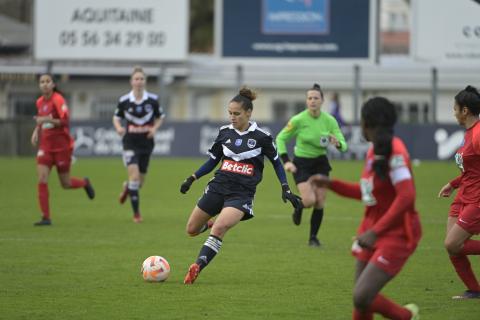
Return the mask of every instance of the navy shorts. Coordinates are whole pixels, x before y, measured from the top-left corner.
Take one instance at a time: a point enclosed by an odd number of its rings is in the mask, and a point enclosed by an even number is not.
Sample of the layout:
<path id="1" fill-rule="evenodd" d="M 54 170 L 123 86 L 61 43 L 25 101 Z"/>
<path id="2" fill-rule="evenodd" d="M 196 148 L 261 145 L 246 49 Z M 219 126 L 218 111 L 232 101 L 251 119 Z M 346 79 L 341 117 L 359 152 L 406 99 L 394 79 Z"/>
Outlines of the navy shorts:
<path id="1" fill-rule="evenodd" d="M 319 174 L 329 176 L 329 172 L 331 171 L 331 167 L 328 160 L 327 156 L 323 155 L 316 158 L 310 158 L 294 157 L 293 162 L 297 168 L 297 172 L 293 174 L 294 179 L 296 184 L 307 181 L 312 175 Z"/>
<path id="2" fill-rule="evenodd" d="M 204 192 L 204 193 L 197 203 L 197 206 L 208 214 L 213 217 L 220 213 L 223 208 L 228 207 L 232 207 L 237 209 L 245 213 L 241 221 L 250 219 L 254 217 L 253 208 L 253 201 L 254 197 L 248 194 L 236 193 L 232 193 L 224 194 L 220 191 L 214 190 L 208 184 Z"/>
<path id="3" fill-rule="evenodd" d="M 125 166 L 133 165 L 134 164 L 138 165 L 140 173 L 145 174 L 147 173 L 150 157 L 152 152 L 150 151 L 136 150 L 124 150 L 123 153 L 123 161 Z"/>

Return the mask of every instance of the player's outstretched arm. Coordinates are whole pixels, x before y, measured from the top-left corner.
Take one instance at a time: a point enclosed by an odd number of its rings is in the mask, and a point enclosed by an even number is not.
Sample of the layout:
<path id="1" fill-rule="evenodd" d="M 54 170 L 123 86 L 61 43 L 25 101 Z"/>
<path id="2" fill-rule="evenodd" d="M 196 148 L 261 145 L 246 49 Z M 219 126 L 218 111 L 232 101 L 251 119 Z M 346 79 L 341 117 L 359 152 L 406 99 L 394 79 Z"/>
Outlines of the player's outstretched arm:
<path id="1" fill-rule="evenodd" d="M 337 179 L 331 179 L 327 176 L 319 174 L 317 174 L 310 177 L 308 181 L 313 184 L 319 187 L 329 188 L 329 189 L 342 196 L 359 200 L 361 200 L 362 197 L 360 185 L 357 183 L 352 183 L 344 181 Z"/>

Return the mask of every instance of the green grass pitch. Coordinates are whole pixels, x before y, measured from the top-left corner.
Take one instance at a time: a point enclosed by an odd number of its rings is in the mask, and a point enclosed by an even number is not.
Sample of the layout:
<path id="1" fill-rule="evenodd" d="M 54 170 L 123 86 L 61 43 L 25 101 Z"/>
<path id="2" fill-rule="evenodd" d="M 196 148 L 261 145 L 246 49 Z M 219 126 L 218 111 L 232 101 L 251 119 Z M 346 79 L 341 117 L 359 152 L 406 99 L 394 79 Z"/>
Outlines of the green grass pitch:
<path id="1" fill-rule="evenodd" d="M 34 158 L 2 158 L 0 166 L 0 319 L 351 319 L 354 260 L 350 254 L 351 240 L 362 216 L 363 206 L 358 202 L 328 194 L 324 223 L 320 231 L 321 249 L 307 247 L 310 210 L 305 211 L 301 227 L 294 226 L 291 221 L 291 207 L 281 201 L 281 190 L 271 166 L 267 163 L 263 182 L 259 186 L 254 207 L 256 217 L 239 225 L 227 233 L 222 249 L 211 265 L 204 270 L 194 285 L 185 287 L 182 282 L 187 268 L 194 261 L 207 234 L 192 238 L 185 234 L 185 222 L 209 178 L 204 177 L 185 195 L 179 194 L 179 186 L 183 179 L 196 169 L 206 159 L 185 159 L 153 158 L 145 187 L 141 191 L 141 208 L 145 223 L 133 224 L 129 202 L 122 206 L 118 204 L 117 197 L 126 174 L 120 158 L 79 159 L 72 169 L 73 176 L 89 176 L 97 192 L 95 201 L 88 200 L 83 190 L 66 191 L 61 189 L 55 172 L 50 177 L 50 201 L 53 223 L 51 227 L 33 227 L 32 223 L 40 218 L 36 197 L 36 174 Z M 453 271 L 443 246 L 446 221 L 450 199 L 436 199 L 441 186 L 456 175 L 457 171 L 453 162 L 422 162 L 415 170 L 417 190 L 417 207 L 421 215 L 424 233 L 420 246 L 400 274 L 382 292 L 402 304 L 414 302 L 420 306 L 422 319 L 478 319 L 480 315 L 480 301 L 452 301 L 450 297 L 465 290 Z M 169 279 L 163 283 L 145 283 L 140 274 L 141 262 L 150 255 L 161 255 L 169 260 L 172 270 Z M 334 161 L 332 176 L 358 181 L 362 163 Z M 472 264 L 480 277 L 479 257 L 471 257 Z"/>

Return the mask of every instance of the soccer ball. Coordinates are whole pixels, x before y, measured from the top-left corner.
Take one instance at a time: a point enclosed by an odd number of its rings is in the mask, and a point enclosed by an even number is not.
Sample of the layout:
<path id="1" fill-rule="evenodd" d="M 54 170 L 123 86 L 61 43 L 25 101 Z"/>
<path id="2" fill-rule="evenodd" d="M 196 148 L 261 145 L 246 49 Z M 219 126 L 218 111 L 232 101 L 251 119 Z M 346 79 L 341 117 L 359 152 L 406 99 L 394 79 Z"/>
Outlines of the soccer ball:
<path id="1" fill-rule="evenodd" d="M 170 267 L 168 261 L 164 258 L 160 256 L 150 256 L 143 262 L 141 270 L 142 275 L 144 280 L 152 282 L 160 282 L 164 281 L 168 278 L 170 271 Z"/>

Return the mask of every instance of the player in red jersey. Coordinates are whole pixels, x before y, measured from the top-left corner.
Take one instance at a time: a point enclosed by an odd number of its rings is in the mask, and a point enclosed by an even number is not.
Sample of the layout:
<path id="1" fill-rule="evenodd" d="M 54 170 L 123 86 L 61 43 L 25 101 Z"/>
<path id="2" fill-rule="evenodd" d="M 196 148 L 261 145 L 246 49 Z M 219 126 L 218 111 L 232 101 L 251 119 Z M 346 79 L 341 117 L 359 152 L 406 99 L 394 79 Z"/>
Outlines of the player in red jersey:
<path id="1" fill-rule="evenodd" d="M 56 166 L 61 186 L 65 189 L 69 189 L 84 188 L 89 198 L 93 199 L 95 194 L 88 178 L 78 178 L 70 177 L 70 172 L 71 158 L 73 150 L 73 140 L 69 132 L 69 117 L 68 108 L 62 95 L 58 92 L 52 75 L 48 74 L 42 74 L 39 79 L 39 85 L 42 95 L 37 99 L 36 104 L 37 109 L 36 126 L 31 137 L 31 142 L 35 147 L 38 142 L 37 163 L 38 185 L 38 196 L 41 212 L 42 210 L 42 219 L 33 225 L 44 226 L 51 225 L 49 202 L 48 180 L 52 166 Z"/>
<path id="2" fill-rule="evenodd" d="M 361 122 L 364 137 L 373 144 L 367 152 L 365 166 L 362 173 L 360 183 L 350 183 L 318 175 L 311 178 L 313 183 L 327 186 L 339 195 L 363 201 L 366 206 L 364 218 L 360 225 L 351 253 L 356 257 L 356 278 L 353 298 L 354 304 L 353 319 L 372 319 L 375 312 L 389 319 L 418 319 L 418 307 L 412 303 L 403 307 L 380 294 L 381 289 L 399 272 L 415 249 L 421 237 L 421 227 L 419 217 L 415 207 L 415 188 L 408 151 L 400 138 L 393 136 L 393 128 L 396 121 L 395 108 L 391 102 L 381 97 L 376 97 L 367 101 L 362 107 Z"/>
<path id="3" fill-rule="evenodd" d="M 468 86 L 455 96 L 454 115 L 458 123 L 466 129 L 463 143 L 457 151 L 455 158 L 457 165 L 461 171 L 461 175 L 442 187 L 439 193 L 438 197 L 449 197 L 457 187 L 458 192 L 451 206 L 447 222 L 447 231 L 445 245 L 456 272 L 468 289 L 462 294 L 451 298 L 456 299 L 465 299 L 480 298 L 480 286 L 471 267 L 468 255 L 480 255 L 480 241 L 469 239 L 474 235 L 480 233 L 480 125 L 479 121 L 480 107 L 480 95 L 477 89 L 472 86 Z"/>

